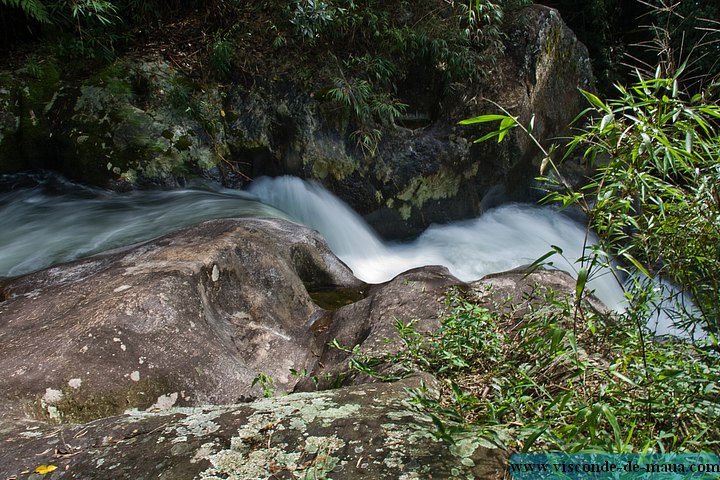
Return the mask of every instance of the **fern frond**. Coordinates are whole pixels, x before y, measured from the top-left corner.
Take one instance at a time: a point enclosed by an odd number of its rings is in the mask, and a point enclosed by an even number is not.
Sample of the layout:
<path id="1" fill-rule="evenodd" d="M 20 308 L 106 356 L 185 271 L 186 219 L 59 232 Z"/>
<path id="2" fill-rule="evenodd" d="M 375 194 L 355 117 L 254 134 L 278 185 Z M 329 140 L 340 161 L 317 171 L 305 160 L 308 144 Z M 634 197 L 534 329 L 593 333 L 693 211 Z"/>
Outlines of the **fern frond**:
<path id="1" fill-rule="evenodd" d="M 26 16 L 41 23 L 52 23 L 45 5 L 40 0 L 0 0 L 0 4 L 10 7 L 22 9 Z"/>

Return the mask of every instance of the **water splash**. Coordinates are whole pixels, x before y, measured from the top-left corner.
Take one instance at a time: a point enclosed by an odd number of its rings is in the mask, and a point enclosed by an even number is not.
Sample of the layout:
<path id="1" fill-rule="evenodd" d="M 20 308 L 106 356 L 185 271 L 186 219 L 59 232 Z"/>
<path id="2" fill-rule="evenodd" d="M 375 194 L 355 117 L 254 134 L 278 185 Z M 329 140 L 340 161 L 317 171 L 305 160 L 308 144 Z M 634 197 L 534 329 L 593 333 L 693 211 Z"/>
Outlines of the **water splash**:
<path id="1" fill-rule="evenodd" d="M 357 277 L 369 283 L 378 283 L 386 281 L 411 268 L 427 265 L 442 265 L 448 267 L 452 274 L 465 281 L 476 280 L 486 275 L 530 264 L 557 245 L 565 254 L 554 258 L 554 266 L 573 273 L 577 267 L 575 261 L 581 257 L 587 229 L 554 208 L 520 204 L 509 204 L 490 210 L 478 219 L 431 227 L 412 243 L 383 243 L 365 221 L 342 202 L 318 184 L 292 177 L 260 178 L 250 189 L 261 201 L 287 213 L 290 217 L 321 232 L 335 253 L 352 268 Z M 613 279 L 608 278 L 601 281 L 597 280 L 591 285 L 603 301 L 617 303 L 622 296 L 622 290 Z"/>
<path id="2" fill-rule="evenodd" d="M 477 219 L 430 227 L 414 241 L 405 243 L 387 243 L 382 241 L 360 216 L 319 184 L 292 177 L 266 178 L 256 180 L 248 192 L 217 188 L 191 189 L 167 191 L 139 191 L 123 194 L 81 185 L 52 174 L 30 175 L 0 175 L 0 276 L 15 276 L 110 249 L 150 239 L 208 219 L 232 217 L 286 218 L 316 229 L 324 236 L 331 248 L 353 271 L 357 277 L 369 283 L 384 282 L 411 268 L 427 265 L 444 265 L 461 280 L 470 281 L 494 273 L 530 264 L 556 246 L 563 250 L 563 255 L 551 258 L 555 267 L 574 274 L 585 244 L 595 239 L 586 237 L 586 228 L 551 207 L 511 204 L 492 209 Z M 613 276 L 606 274 L 592 280 L 588 285 L 607 306 L 621 310 L 623 306 L 623 291 Z M 658 333 L 675 333 L 668 317 L 656 317 Z"/>

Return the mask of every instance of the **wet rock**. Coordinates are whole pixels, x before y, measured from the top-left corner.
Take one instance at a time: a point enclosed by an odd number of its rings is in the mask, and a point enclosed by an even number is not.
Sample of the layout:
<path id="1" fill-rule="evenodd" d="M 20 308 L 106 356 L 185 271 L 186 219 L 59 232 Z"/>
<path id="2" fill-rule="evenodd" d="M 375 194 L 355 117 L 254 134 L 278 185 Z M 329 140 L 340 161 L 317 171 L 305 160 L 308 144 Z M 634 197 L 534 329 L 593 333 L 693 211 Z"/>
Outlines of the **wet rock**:
<path id="1" fill-rule="evenodd" d="M 260 395 L 260 387 L 251 385 L 259 371 L 273 378 L 276 391 L 291 391 L 298 379 L 290 375 L 290 369 L 312 369 L 324 347 L 325 337 L 312 327 L 325 312 L 313 302 L 308 292 L 340 287 L 360 289 L 362 285 L 330 251 L 316 232 L 286 221 L 246 220 L 214 220 L 146 243 L 53 268 L 5 282 L 2 287 L 4 301 L 0 302 L 0 371 L 0 417 L 23 416 L 58 421 L 83 421 L 118 414 L 129 408 L 162 409 L 172 406 L 230 403 Z"/>
<path id="2" fill-rule="evenodd" d="M 333 319 L 328 332 L 328 339 L 334 340 L 347 347 L 358 347 L 358 354 L 377 356 L 395 353 L 402 347 L 397 330 L 397 322 L 412 324 L 418 333 L 428 333 L 440 327 L 440 322 L 447 311 L 444 301 L 446 293 L 453 286 L 467 286 L 450 274 L 445 267 L 428 266 L 411 270 L 399 275 L 389 282 L 371 287 L 366 298 L 343 307 L 334 312 Z M 348 352 L 335 348 L 327 348 L 318 361 L 318 368 L 297 385 L 296 390 L 311 390 L 378 381 L 378 380 L 347 369 Z"/>

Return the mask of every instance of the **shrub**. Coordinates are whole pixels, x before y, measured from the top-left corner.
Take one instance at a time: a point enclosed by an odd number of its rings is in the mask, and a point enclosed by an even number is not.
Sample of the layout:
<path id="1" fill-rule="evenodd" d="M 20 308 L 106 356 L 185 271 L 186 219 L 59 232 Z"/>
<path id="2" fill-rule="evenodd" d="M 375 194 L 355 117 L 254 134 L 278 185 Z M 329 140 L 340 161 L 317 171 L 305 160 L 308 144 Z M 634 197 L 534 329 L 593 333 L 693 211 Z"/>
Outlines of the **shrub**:
<path id="1" fill-rule="evenodd" d="M 545 450 L 570 452 L 599 451 L 618 453 L 714 450 L 720 443 L 720 385 L 720 358 L 715 354 L 674 341 L 657 342 L 645 340 L 649 333 L 644 326 L 639 329 L 631 316 L 603 316 L 582 302 L 559 296 L 554 290 L 537 287 L 522 301 L 528 304 L 520 318 L 513 318 L 513 311 L 502 315 L 498 306 L 480 306 L 474 292 L 449 291 L 446 297 L 450 310 L 438 331 L 426 336 L 419 334 L 410 323 L 395 322 L 404 349 L 396 354 L 378 358 L 364 355 L 356 348 L 340 347 L 351 355 L 349 367 L 387 382 L 422 369 L 440 379 L 440 392 L 434 392 L 425 386 L 410 391 L 411 401 L 422 413 L 430 416 L 436 428 L 435 435 L 451 443 L 468 432 L 489 444 L 516 451 Z"/>

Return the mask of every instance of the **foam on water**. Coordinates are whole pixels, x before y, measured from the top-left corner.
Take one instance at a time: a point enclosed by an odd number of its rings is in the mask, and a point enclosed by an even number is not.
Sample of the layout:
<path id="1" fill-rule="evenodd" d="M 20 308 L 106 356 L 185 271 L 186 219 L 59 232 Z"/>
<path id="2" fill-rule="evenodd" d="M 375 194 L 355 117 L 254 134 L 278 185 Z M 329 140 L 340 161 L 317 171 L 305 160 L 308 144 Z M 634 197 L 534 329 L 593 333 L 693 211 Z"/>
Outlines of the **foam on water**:
<path id="1" fill-rule="evenodd" d="M 358 214 L 320 185 L 293 177 L 265 178 L 256 180 L 248 192 L 215 188 L 133 192 L 124 194 L 83 186 L 54 175 L 25 175 L 0 175 L 0 276 L 15 276 L 110 249 L 150 239 L 211 218 L 234 217 L 256 217 L 287 218 L 314 228 L 324 236 L 331 248 L 353 271 L 357 277 L 369 283 L 384 282 L 411 268 L 427 265 L 444 265 L 461 280 L 471 281 L 489 274 L 530 264 L 556 246 L 562 249 L 564 255 L 551 258 L 555 267 L 574 274 L 585 244 L 595 240 L 586 236 L 586 228 L 553 208 L 530 205 L 510 204 L 490 210 L 477 219 L 430 227 L 414 241 L 403 243 L 384 243 Z M 606 274 L 592 280 L 589 285 L 607 306 L 623 309 L 623 292 L 614 276 Z M 659 316 L 658 333 L 673 333 L 669 319 Z"/>
<path id="2" fill-rule="evenodd" d="M 335 253 L 352 268 L 357 277 L 369 283 L 381 283 L 408 269 L 425 265 L 444 265 L 461 280 L 468 281 L 478 279 L 486 275 L 530 264 L 549 251 L 553 245 L 560 247 L 565 254 L 552 258 L 556 267 L 573 273 L 578 268 L 575 261 L 581 257 L 587 229 L 554 208 L 520 204 L 509 204 L 490 210 L 477 219 L 449 224 L 432 226 L 412 243 L 383 243 L 369 226 L 348 206 L 318 185 L 292 177 L 271 178 L 257 180 L 250 189 L 260 200 L 285 212 L 291 217 L 321 232 Z M 609 277 L 601 281 L 595 281 L 592 286 L 603 301 L 616 304 L 623 293 L 615 280 Z"/>

